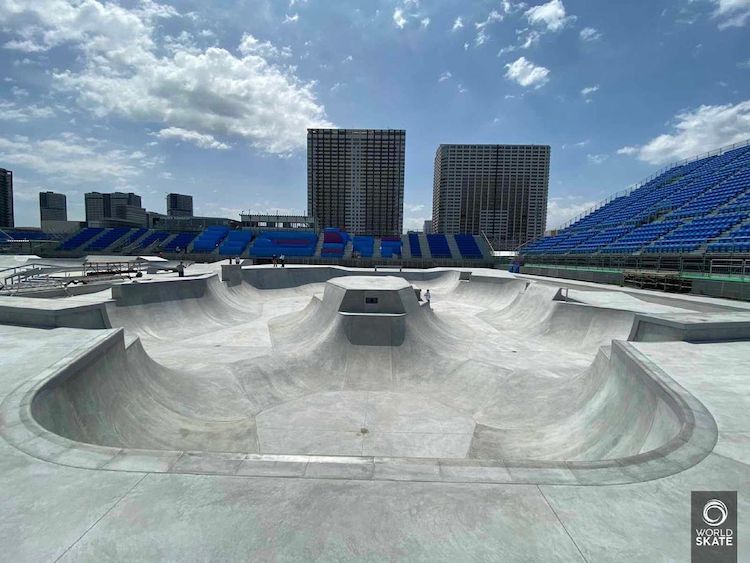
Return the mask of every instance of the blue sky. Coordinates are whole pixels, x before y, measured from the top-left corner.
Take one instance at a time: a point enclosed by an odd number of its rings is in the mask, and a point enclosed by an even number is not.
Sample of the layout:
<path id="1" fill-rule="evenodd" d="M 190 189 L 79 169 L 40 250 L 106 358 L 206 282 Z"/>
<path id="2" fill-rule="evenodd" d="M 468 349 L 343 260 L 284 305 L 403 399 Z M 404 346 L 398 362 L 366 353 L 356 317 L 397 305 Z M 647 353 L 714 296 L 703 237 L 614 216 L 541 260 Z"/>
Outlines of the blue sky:
<path id="1" fill-rule="evenodd" d="M 595 202 L 642 179 L 668 163 L 750 137 L 750 0 L 505 1 L 369 0 L 200 1 L 0 0 L 0 165 L 15 171 L 16 225 L 38 225 L 38 190 L 49 189 L 68 193 L 69 218 L 82 220 L 84 191 L 130 190 L 142 194 L 146 208 L 164 212 L 164 196 L 171 191 L 194 194 L 196 213 L 236 217 L 240 210 L 304 212 L 306 201 L 306 127 L 406 128 L 405 228 L 416 227 L 430 215 L 434 152 L 439 143 L 532 143 L 552 145 L 549 228 L 556 225 Z"/>

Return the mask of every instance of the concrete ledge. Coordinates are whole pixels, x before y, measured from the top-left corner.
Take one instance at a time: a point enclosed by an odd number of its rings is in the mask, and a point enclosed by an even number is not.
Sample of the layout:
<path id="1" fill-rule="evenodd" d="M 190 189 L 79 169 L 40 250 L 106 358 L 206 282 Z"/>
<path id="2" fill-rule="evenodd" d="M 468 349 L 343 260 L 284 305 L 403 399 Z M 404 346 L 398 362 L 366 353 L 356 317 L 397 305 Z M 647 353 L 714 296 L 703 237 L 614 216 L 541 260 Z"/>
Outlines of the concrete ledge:
<path id="1" fill-rule="evenodd" d="M 714 342 L 750 339 L 750 313 L 688 313 L 684 314 L 636 314 L 629 340 L 644 342 L 681 341 L 696 343 Z"/>

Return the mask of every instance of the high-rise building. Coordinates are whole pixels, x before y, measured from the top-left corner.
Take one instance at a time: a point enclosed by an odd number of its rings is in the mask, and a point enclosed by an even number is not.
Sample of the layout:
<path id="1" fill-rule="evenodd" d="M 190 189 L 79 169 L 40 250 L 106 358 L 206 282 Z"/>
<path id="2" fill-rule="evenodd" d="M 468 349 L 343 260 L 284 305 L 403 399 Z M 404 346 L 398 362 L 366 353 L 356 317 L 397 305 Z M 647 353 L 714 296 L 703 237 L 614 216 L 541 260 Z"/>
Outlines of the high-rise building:
<path id="1" fill-rule="evenodd" d="M 174 193 L 167 194 L 167 215 L 174 217 L 193 217 L 193 196 Z"/>
<path id="2" fill-rule="evenodd" d="M 13 175 L 12 171 L 0 168 L 0 228 L 14 228 L 14 210 L 13 187 Z"/>
<path id="3" fill-rule="evenodd" d="M 528 241 L 541 237 L 545 231 L 549 176 L 550 147 L 545 145 L 475 145 L 450 144 L 439 146 L 435 155 L 433 194 L 433 231 L 437 233 L 454 234 L 458 233 L 483 234 L 490 240 L 496 250 L 514 250 Z"/>
<path id="4" fill-rule="evenodd" d="M 308 129 L 307 143 L 308 173 L 308 214 L 314 218 L 319 228 L 335 227 L 343 229 L 350 233 L 381 236 L 402 234 L 403 220 L 405 130 L 323 129 Z"/>
<path id="5" fill-rule="evenodd" d="M 425 220 L 423 224 L 423 232 L 426 233 L 432 233 L 432 221 L 431 219 L 429 220 Z"/>
<path id="6" fill-rule="evenodd" d="M 120 192 L 108 193 L 91 192 L 85 194 L 85 210 L 87 223 L 124 224 L 146 226 L 147 220 L 146 210 L 141 206 L 141 197 L 133 193 L 124 193 Z"/>
<path id="7" fill-rule="evenodd" d="M 65 194 L 48 191 L 39 193 L 40 218 L 42 222 L 49 221 L 67 221 L 67 203 Z"/>

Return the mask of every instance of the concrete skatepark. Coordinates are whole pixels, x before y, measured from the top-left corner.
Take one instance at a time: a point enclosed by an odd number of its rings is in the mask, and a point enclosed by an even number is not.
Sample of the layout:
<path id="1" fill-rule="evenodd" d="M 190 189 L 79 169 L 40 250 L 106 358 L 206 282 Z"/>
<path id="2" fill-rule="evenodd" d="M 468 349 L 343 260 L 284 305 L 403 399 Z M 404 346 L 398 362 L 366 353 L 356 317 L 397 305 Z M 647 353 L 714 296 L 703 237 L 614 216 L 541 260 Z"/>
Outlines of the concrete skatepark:
<path id="1" fill-rule="evenodd" d="M 231 559 L 260 560 L 556 560 L 565 561 L 686 560 L 689 556 L 690 490 L 739 490 L 739 554 L 749 553 L 745 528 L 750 470 L 750 424 L 747 371 L 750 354 L 750 305 L 742 302 L 670 295 L 478 269 L 390 270 L 376 272 L 335 267 L 196 266 L 183 278 L 163 273 L 84 295 L 54 298 L 0 297 L 0 329 L 5 353 L 0 381 L 0 481 L 13 494 L 2 496 L 3 513 L 14 515 L 0 526 L 0 538 L 11 560 Z M 431 304 L 418 300 L 418 292 L 431 289 Z"/>

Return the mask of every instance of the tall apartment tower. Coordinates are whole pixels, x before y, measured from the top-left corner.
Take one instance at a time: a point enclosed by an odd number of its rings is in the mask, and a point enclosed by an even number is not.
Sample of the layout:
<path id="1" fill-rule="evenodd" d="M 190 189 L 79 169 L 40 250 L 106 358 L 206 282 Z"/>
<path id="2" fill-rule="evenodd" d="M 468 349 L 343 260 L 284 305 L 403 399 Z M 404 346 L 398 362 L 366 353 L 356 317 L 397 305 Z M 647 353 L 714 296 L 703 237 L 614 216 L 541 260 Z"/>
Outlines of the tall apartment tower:
<path id="1" fill-rule="evenodd" d="M 433 193 L 433 231 L 437 233 L 454 234 L 458 233 L 485 234 L 496 250 L 514 250 L 526 242 L 541 237 L 544 233 L 546 221 L 549 175 L 550 147 L 546 145 L 475 145 L 450 144 L 439 146 L 435 155 Z"/>
<path id="2" fill-rule="evenodd" d="M 14 210 L 13 187 L 13 175 L 12 171 L 0 168 L 0 228 L 14 228 Z"/>
<path id="3" fill-rule="evenodd" d="M 193 217 L 193 196 L 174 193 L 167 194 L 167 216 L 186 217 Z"/>
<path id="4" fill-rule="evenodd" d="M 325 129 L 308 129 L 307 143 L 308 173 L 308 214 L 314 218 L 320 228 L 335 227 L 345 229 L 348 233 L 381 236 L 401 235 L 403 226 L 405 130 Z"/>
<path id="5" fill-rule="evenodd" d="M 42 222 L 47 221 L 67 221 L 67 203 L 65 194 L 48 191 L 39 193 L 40 218 Z"/>

